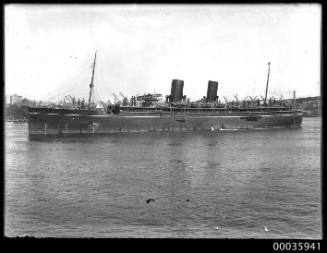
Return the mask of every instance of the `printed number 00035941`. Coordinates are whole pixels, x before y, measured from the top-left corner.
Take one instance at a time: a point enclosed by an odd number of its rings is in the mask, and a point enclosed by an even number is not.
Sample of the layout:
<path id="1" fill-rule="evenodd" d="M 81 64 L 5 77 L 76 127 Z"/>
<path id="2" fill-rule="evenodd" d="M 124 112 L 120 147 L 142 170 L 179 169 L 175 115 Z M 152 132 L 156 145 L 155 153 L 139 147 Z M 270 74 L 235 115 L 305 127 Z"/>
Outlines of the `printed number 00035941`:
<path id="1" fill-rule="evenodd" d="M 278 251 L 316 251 L 320 251 L 320 242 L 274 242 L 273 245 L 273 250 Z"/>

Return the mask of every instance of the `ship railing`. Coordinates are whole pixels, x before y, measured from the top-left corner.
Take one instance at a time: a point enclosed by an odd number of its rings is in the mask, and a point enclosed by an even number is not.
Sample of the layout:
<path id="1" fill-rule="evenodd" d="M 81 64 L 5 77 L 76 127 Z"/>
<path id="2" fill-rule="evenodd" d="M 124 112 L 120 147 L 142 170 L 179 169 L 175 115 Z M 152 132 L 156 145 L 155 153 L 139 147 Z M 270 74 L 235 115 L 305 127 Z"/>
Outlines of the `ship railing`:
<path id="1" fill-rule="evenodd" d="M 156 107 L 150 107 L 134 106 L 121 106 L 121 109 L 124 111 L 142 112 L 147 111 L 156 111 L 161 110 L 164 108 Z"/>
<path id="2" fill-rule="evenodd" d="M 199 107 L 195 108 L 191 107 L 171 107 L 173 108 L 165 107 L 145 107 L 137 106 L 139 107 L 133 106 L 122 106 L 121 109 L 126 112 L 137 112 L 141 113 L 154 112 L 185 112 L 183 113 L 190 112 L 200 112 L 204 113 L 208 112 L 215 113 L 238 112 L 245 113 L 281 113 L 288 112 L 292 111 L 292 108 L 287 106 L 283 107 L 279 106 L 273 106 L 269 107 L 265 106 L 253 107 L 217 107 L 207 108 Z"/>

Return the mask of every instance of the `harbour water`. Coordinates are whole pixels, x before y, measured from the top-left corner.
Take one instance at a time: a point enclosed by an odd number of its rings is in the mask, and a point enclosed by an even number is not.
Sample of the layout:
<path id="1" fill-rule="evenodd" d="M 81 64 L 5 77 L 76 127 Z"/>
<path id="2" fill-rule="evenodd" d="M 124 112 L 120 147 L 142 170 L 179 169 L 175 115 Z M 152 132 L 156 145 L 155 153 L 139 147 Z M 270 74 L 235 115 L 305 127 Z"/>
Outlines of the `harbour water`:
<path id="1" fill-rule="evenodd" d="M 79 136 L 68 138 L 43 138 L 36 140 L 29 140 L 27 133 L 27 123 L 5 122 L 5 236 L 63 237 L 137 237 L 202 238 L 293 238 L 322 239 L 321 212 L 321 163 L 320 159 L 321 129 L 321 118 L 304 118 L 301 129 L 280 129 L 200 132 L 125 134 L 115 134 L 103 136 Z M 148 198 L 155 200 L 147 203 Z M 264 225 L 270 230 L 265 232 Z"/>

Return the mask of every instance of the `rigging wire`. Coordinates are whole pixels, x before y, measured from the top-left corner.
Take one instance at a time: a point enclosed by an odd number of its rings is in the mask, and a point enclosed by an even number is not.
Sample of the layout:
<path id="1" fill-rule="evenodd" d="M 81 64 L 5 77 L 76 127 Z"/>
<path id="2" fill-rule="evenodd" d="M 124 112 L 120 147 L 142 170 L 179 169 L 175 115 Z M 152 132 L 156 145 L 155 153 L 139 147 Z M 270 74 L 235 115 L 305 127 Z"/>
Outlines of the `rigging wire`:
<path id="1" fill-rule="evenodd" d="M 89 81 L 88 81 L 90 73 L 89 68 L 90 67 L 84 64 L 81 64 L 77 69 L 73 75 L 66 80 L 60 83 L 56 89 L 52 92 L 46 96 L 45 100 L 52 100 L 59 99 L 59 100 L 64 98 L 64 96 L 69 94 L 73 96 L 78 94 L 80 95 L 85 93 L 85 97 L 87 93 L 87 89 Z M 82 89 L 85 92 L 81 92 Z"/>

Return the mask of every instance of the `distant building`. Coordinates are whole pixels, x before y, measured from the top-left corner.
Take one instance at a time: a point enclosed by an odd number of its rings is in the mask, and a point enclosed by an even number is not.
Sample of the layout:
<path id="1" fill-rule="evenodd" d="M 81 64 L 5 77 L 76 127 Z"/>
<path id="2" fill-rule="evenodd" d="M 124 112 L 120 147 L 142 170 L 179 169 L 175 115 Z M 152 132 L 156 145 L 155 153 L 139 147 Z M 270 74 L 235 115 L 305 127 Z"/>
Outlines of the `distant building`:
<path id="1" fill-rule="evenodd" d="M 23 97 L 15 94 L 15 95 L 10 96 L 10 105 L 21 105 L 23 100 Z"/>

